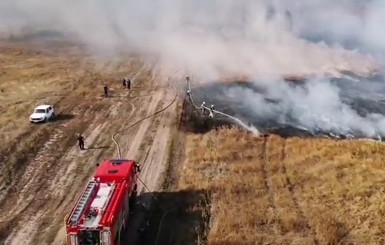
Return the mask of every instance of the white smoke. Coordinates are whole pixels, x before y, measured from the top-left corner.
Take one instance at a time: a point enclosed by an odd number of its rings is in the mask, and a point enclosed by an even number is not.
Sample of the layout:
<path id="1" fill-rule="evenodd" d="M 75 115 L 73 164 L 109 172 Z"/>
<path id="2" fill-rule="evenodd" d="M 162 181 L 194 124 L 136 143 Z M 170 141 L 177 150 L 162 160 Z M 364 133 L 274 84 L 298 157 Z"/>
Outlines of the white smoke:
<path id="1" fill-rule="evenodd" d="M 338 4 L 333 1 L 300 0 L 288 5 L 288 1 L 236 0 L 109 0 L 2 0 L 0 4 L 0 33 L 16 35 L 26 30 L 37 29 L 59 31 L 85 43 L 94 51 L 133 51 L 155 55 L 165 63 L 180 67 L 205 79 L 242 75 L 253 77 L 272 76 L 279 76 L 287 74 L 297 74 L 304 75 L 313 74 L 336 73 L 340 70 L 353 70 L 360 73 L 370 72 L 374 67 L 373 60 L 355 51 L 349 51 L 334 45 L 329 46 L 322 43 L 313 43 L 299 37 L 305 33 L 315 34 L 314 29 L 328 30 L 330 35 L 342 29 L 348 29 L 344 33 L 357 31 L 358 24 L 350 25 L 351 19 L 359 21 L 357 17 L 340 21 L 341 16 L 355 16 L 343 8 L 337 8 Z M 343 0 L 341 6 L 354 6 L 358 4 L 351 1 Z M 369 27 L 365 29 L 369 33 L 374 33 Z M 366 24 L 374 22 L 368 17 Z M 338 25 L 331 25 L 335 20 Z"/>
<path id="2" fill-rule="evenodd" d="M 368 73 L 375 69 L 380 69 L 377 63 L 382 63 L 385 49 L 385 31 L 382 27 L 385 19 L 385 2 L 381 0 L 366 1 L 362 0 L 298 0 L 292 1 L 274 0 L 94 0 L 0 0 L 0 35 L 5 36 L 19 36 L 39 30 L 49 30 L 62 33 L 71 38 L 85 43 L 90 50 L 97 53 L 103 51 L 119 53 L 130 51 L 157 57 L 163 63 L 173 67 L 177 67 L 202 80 L 210 80 L 244 75 L 254 79 L 262 77 L 278 77 L 289 74 L 302 75 L 320 75 L 329 74 L 336 75 L 342 70 L 349 70 L 358 73 Z M 301 125 L 305 127 L 347 132 L 358 129 L 370 136 L 383 130 L 384 120 L 382 116 L 371 114 L 365 117 L 359 115 L 341 100 L 338 88 L 326 80 L 316 80 L 308 83 L 304 89 L 292 88 L 284 83 L 272 83 L 267 86 L 269 95 L 283 100 L 278 104 L 267 104 L 260 95 L 247 91 L 231 91 L 242 97 L 256 115 L 274 118 L 285 123 L 287 112 Z"/>
<path id="3" fill-rule="evenodd" d="M 381 25 L 385 20 L 385 2 L 381 0 L 343 0 L 339 1 L 327 0 L 322 1 L 314 0 L 304 1 L 306 0 L 300 0 L 291 5 L 292 11 L 296 12 L 301 11 L 301 15 L 296 15 L 296 28 L 297 34 L 318 39 L 326 40 L 330 42 L 344 43 L 351 48 L 355 48 L 376 53 L 380 50 L 383 56 L 385 47 L 385 32 Z"/>
<path id="4" fill-rule="evenodd" d="M 293 86 L 282 80 L 265 82 L 258 82 L 257 85 L 263 88 L 263 92 L 257 92 L 249 88 L 240 87 L 230 88 L 226 93 L 230 100 L 237 101 L 241 104 L 242 112 L 238 115 L 249 121 L 272 121 L 282 125 L 288 125 L 299 128 L 304 128 L 314 132 L 318 131 L 338 133 L 345 135 L 357 135 L 369 137 L 385 136 L 385 116 L 378 113 L 369 111 L 364 115 L 360 114 L 347 103 L 343 101 L 340 87 L 328 80 L 323 78 L 310 80 L 300 86 Z M 373 98 L 362 98 L 368 101 L 375 101 L 381 98 L 376 96 L 375 93 L 369 93 Z M 360 95 L 355 93 L 348 96 L 353 100 L 358 99 Z M 385 88 L 382 86 L 382 91 L 385 92 Z"/>

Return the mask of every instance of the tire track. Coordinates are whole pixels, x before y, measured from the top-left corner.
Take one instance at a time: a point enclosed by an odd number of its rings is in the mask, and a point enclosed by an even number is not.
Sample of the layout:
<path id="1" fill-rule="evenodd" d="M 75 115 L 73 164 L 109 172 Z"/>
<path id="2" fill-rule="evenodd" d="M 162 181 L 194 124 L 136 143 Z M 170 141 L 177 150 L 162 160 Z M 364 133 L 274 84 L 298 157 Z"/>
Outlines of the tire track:
<path id="1" fill-rule="evenodd" d="M 67 191 L 69 196 L 77 197 L 77 193 L 76 189 L 72 189 L 68 190 L 68 187 L 70 184 L 75 182 L 75 180 L 70 178 L 60 178 L 61 183 L 60 186 L 61 186 L 60 190 L 51 190 L 57 196 L 63 196 L 63 192 Z M 71 176 L 70 172 L 73 172 L 76 167 L 76 161 L 73 159 L 77 157 L 77 149 L 73 148 L 63 159 L 64 162 L 69 162 L 70 164 L 62 175 L 61 173 L 60 176 Z M 61 226 L 57 231 L 53 240 L 52 244 L 65 244 L 66 235 L 65 226 Z M 134 101 L 129 101 L 127 108 L 124 108 L 124 113 L 129 113 L 123 116 L 126 118 L 131 118 L 137 110 L 137 105 L 136 107 Z M 98 133 L 105 130 L 108 131 L 108 126 L 109 128 L 107 121 L 103 124 L 95 125 L 91 125 L 90 128 L 94 130 L 88 133 L 89 136 L 93 135 L 93 133 Z M 72 204 L 72 200 L 68 199 L 62 203 L 60 208 L 67 212 L 66 207 Z M 91 157 L 90 162 L 97 162 L 101 159 L 98 154 L 93 154 Z M 123 103 L 120 107 L 124 107 Z M 99 141 L 99 138 L 94 141 Z"/>
<path id="2" fill-rule="evenodd" d="M 130 119 L 140 113 L 142 106 L 137 106 L 145 102 L 143 99 L 148 96 L 151 96 L 151 94 L 142 97 L 138 96 L 131 97 L 133 92 L 139 92 L 135 88 L 131 88 L 131 90 L 127 90 L 121 95 L 117 96 L 119 100 L 120 105 L 116 108 L 117 114 L 112 116 L 116 117 L 123 113 L 125 118 Z M 52 244 L 65 244 L 66 235 L 65 226 L 61 226 L 57 231 L 53 240 Z M 108 131 L 108 128 L 112 125 L 108 126 L 106 121 L 104 124 L 94 125 L 89 127 L 95 130 L 89 133 L 90 135 L 94 132 L 100 132 L 102 129 Z M 76 150 L 72 149 L 67 155 L 65 160 L 69 162 L 77 162 L 72 159 L 77 156 Z M 65 187 L 68 187 L 69 183 L 75 181 L 64 178 L 60 180 L 66 182 L 59 185 L 64 187 L 59 190 L 62 192 L 65 191 Z M 68 166 L 65 174 L 60 175 L 62 176 L 68 176 L 76 168 L 76 164 L 72 164 L 70 169 Z M 99 154 L 92 154 L 90 162 L 96 162 L 100 160 Z M 136 79 L 145 69 L 144 65 L 133 76 L 132 80 Z M 70 192 L 74 199 L 77 197 L 76 190 L 71 189 Z M 65 200 L 66 205 L 60 205 L 65 208 L 73 201 L 68 200 Z M 57 190 L 55 190 L 56 195 L 60 196 Z M 122 123 L 122 127 L 126 126 Z M 123 121 L 127 123 L 127 120 Z M 97 138 L 96 141 L 100 141 Z M 124 106 L 127 104 L 129 106 Z M 94 121 L 99 121 L 98 119 Z"/>
<path id="3" fill-rule="evenodd" d="M 305 224 L 306 229 L 309 231 L 313 238 L 313 242 L 315 245 L 319 245 L 320 243 L 316 235 L 315 231 L 310 225 L 309 219 L 306 215 L 303 209 L 299 203 L 298 198 L 296 197 L 294 184 L 292 183 L 289 176 L 287 172 L 286 164 L 287 154 L 286 150 L 287 140 L 283 137 L 283 142 L 281 154 L 281 170 L 287 184 L 287 189 L 289 190 L 292 201 L 297 212 L 301 220 L 303 220 Z"/>
<path id="4" fill-rule="evenodd" d="M 43 218 L 56 218 L 56 215 L 51 217 L 47 216 L 51 211 L 51 207 L 46 208 L 43 207 L 49 203 L 54 206 L 56 197 L 65 196 L 65 194 L 59 192 L 64 192 L 64 188 L 69 185 L 74 183 L 73 179 L 76 176 L 67 172 L 72 166 L 76 166 L 78 161 L 71 161 L 75 155 L 81 158 L 85 153 L 78 156 L 76 147 L 72 147 L 69 151 L 61 152 L 64 154 L 54 158 L 55 154 L 50 157 L 46 157 L 44 161 L 39 161 L 43 167 L 39 165 L 33 164 L 35 168 L 34 176 L 30 178 L 30 182 L 26 184 L 20 192 L 18 202 L 24 205 L 24 199 L 27 200 L 31 197 L 30 201 L 27 203 L 27 207 L 20 212 L 14 209 L 14 210 L 9 211 L 9 214 L 14 216 L 18 212 L 17 217 L 16 215 L 18 221 L 12 232 L 5 241 L 5 244 L 14 245 L 33 244 L 34 235 L 39 234 L 37 227 Z M 94 124 L 90 124 L 87 130 L 95 129 L 91 131 L 100 130 L 106 125 L 95 126 Z M 45 191 L 35 191 L 35 184 L 40 186 Z M 43 208 L 45 212 L 40 213 L 38 217 L 34 212 Z M 69 160 L 70 164 L 65 164 L 66 168 L 61 166 L 69 156 Z M 39 178 L 35 177 L 40 175 L 45 175 L 44 180 L 39 182 Z M 88 137 L 90 142 L 95 140 L 95 137 Z M 54 173 L 59 173 L 66 170 L 65 174 L 51 174 Z M 52 144 L 53 147 L 58 147 L 58 144 Z M 98 116 L 93 120 L 98 122 Z M 44 166 L 50 166 L 46 170 Z M 60 164 L 53 164 L 56 162 L 60 162 Z M 19 205 L 15 205 L 15 207 L 19 207 Z M 69 132 L 63 132 L 64 134 Z M 28 194 L 30 196 L 24 196 Z M 59 180 L 56 179 L 57 176 Z"/>
<path id="5" fill-rule="evenodd" d="M 268 202 L 269 200 L 271 210 L 273 214 L 273 220 L 269 220 L 269 225 L 271 222 L 275 223 L 276 210 L 276 206 L 272 190 L 272 185 L 269 179 L 268 169 L 269 159 L 269 154 L 268 150 L 269 144 L 269 135 L 265 135 L 262 137 L 264 137 L 262 149 L 262 171 L 264 186 L 265 191 L 266 189 L 266 193 L 268 196 Z"/>
<path id="6" fill-rule="evenodd" d="M 23 174 L 13 186 L 13 193 L 5 193 L 4 196 L 0 195 L 1 199 L 5 198 L 5 203 L 1 207 L 3 214 L 0 221 L 9 220 L 9 216 L 21 215 L 21 212 L 25 212 L 26 208 L 30 208 L 30 204 L 36 201 L 36 195 L 40 190 L 42 183 L 48 181 L 45 177 L 43 182 L 41 181 L 42 175 L 47 172 L 47 168 L 51 168 L 56 158 L 65 153 L 60 151 L 56 154 L 52 154 L 56 150 L 61 149 L 57 147 L 63 140 L 68 131 L 61 123 L 56 129 L 51 125 L 46 125 L 52 128 L 52 133 L 48 139 L 29 162 Z M 52 123 L 58 123 L 57 121 Z"/>
<path id="7" fill-rule="evenodd" d="M 27 200 L 31 200 L 27 202 L 28 206 L 21 211 L 17 211 L 18 204 L 15 205 L 13 209 L 9 211 L 9 215 L 15 216 L 18 221 L 5 241 L 5 244 L 13 245 L 29 244 L 33 244 L 33 239 L 34 235 L 39 233 L 37 228 L 40 221 L 43 217 L 47 217 L 46 214 L 49 208 L 44 209 L 45 211 L 38 216 L 35 212 L 38 210 L 43 209 L 48 202 L 52 203 L 54 198 L 53 192 L 49 191 L 52 179 L 55 175 L 48 173 L 53 172 L 59 172 L 62 167 L 58 164 L 55 164 L 56 159 L 63 159 L 62 152 L 60 152 L 60 156 L 56 158 L 55 155 L 44 157 L 45 161 L 39 158 L 37 162 L 32 162 L 30 167 L 34 167 L 34 171 L 30 177 L 28 182 L 19 193 L 17 201 L 21 205 Z M 44 180 L 41 180 L 40 175 L 45 176 Z M 58 147 L 58 144 L 52 144 L 53 147 Z M 52 150 L 43 151 L 48 153 Z"/>
<path id="8" fill-rule="evenodd" d="M 121 147 L 124 147 L 122 140 L 118 141 L 115 137 L 137 126 L 138 126 L 137 130 L 133 136 L 128 148 L 124 155 L 137 160 L 143 154 L 140 149 L 140 144 L 146 141 L 145 139 L 146 135 L 153 135 L 148 131 L 153 124 L 156 117 L 160 114 L 160 121 L 158 125 L 156 125 L 157 130 L 153 136 L 151 145 L 148 150 L 145 161 L 140 164 L 142 170 L 137 181 L 141 184 L 141 188 L 138 190 L 138 194 L 146 191 L 150 193 L 155 190 L 161 175 L 165 167 L 164 163 L 168 145 L 168 141 L 170 129 L 167 127 L 172 124 L 173 117 L 170 117 L 168 112 L 164 112 L 175 104 L 178 96 L 178 90 L 171 80 L 168 78 L 169 87 L 176 91 L 174 96 L 172 93 L 166 93 L 162 90 L 155 87 L 148 103 L 148 108 L 141 108 L 145 114 L 138 113 L 138 117 L 137 121 L 126 127 L 124 127 L 117 131 L 112 135 L 112 139 L 116 146 L 118 157 L 122 157 Z M 135 218 L 133 218 L 131 228 L 126 235 L 130 237 L 130 241 L 134 244 L 137 239 L 136 234 L 131 234 L 133 230 L 136 230 L 142 218 L 140 215 Z M 165 209 L 157 198 L 152 194 L 150 194 L 159 205 L 164 213 L 164 215 L 172 211 Z"/>
<path id="9" fill-rule="evenodd" d="M 264 138 L 262 148 L 262 168 L 263 178 L 264 186 L 267 191 L 270 191 L 270 187 L 268 182 L 267 179 L 267 164 L 268 158 L 267 160 L 268 154 L 267 145 L 269 136 L 263 136 Z"/>
<path id="10" fill-rule="evenodd" d="M 102 113 L 94 110 L 93 106 L 89 106 L 86 110 L 82 111 L 78 109 L 86 106 L 83 104 L 79 105 L 71 111 L 73 115 L 82 115 L 81 120 L 55 123 L 59 127 L 55 130 L 61 133 L 54 133 L 29 166 L 33 169 L 22 178 L 27 180 L 22 182 L 23 186 L 20 190 L 20 194 L 16 200 L 19 205 L 14 205 L 13 209 L 8 212 L 10 215 L 14 216 L 17 221 L 17 225 L 7 237 L 4 243 L 17 245 L 26 244 L 33 244 L 35 238 L 41 236 L 37 228 L 44 218 L 53 222 L 43 230 L 43 234 L 48 230 L 56 230 L 55 225 L 61 223 L 62 219 L 58 213 L 62 213 L 70 200 L 63 199 L 63 196 L 70 196 L 73 190 L 68 191 L 68 188 L 71 184 L 76 186 L 82 181 L 81 178 L 76 180 L 74 179 L 77 175 L 76 170 L 79 166 L 78 162 L 87 159 L 87 162 L 93 163 L 98 161 L 100 153 L 104 151 L 103 147 L 90 152 L 87 151 L 79 153 L 76 146 L 66 147 L 62 153 L 61 151 L 59 156 L 53 154 L 62 140 L 65 134 L 72 133 L 73 129 L 84 132 L 87 136 L 87 142 L 91 145 L 98 141 L 98 136 L 110 126 L 106 123 L 99 123 L 110 116 L 113 120 L 119 116 L 120 108 L 127 104 L 127 109 L 123 113 L 124 117 L 131 117 L 136 110 L 136 106 L 130 100 L 128 103 L 121 99 L 116 103 L 109 101 L 103 104 L 104 108 L 109 108 Z M 35 182 L 46 190 L 43 196 L 36 198 L 36 192 L 33 185 Z M 58 238 L 54 237 L 54 244 L 62 244 L 65 237 L 65 231 L 59 230 Z M 38 216 L 34 214 L 35 218 L 31 219 L 31 210 L 44 207 L 46 211 Z M 43 172 L 47 177 L 42 181 L 38 182 Z M 50 170 L 43 171 L 49 161 Z M 88 168 L 92 169 L 92 165 L 84 165 L 82 169 Z M 129 96 L 129 91 L 124 91 L 125 97 Z M 68 129 L 64 123 L 73 125 Z M 45 208 L 48 202 L 50 203 L 50 207 Z M 21 207 L 23 208 L 20 212 L 16 209 Z M 28 198 L 24 197 L 28 194 Z M 62 200 L 60 204 L 57 203 Z"/>
<path id="11" fill-rule="evenodd" d="M 128 130 L 132 128 L 137 125 L 141 124 L 141 125 L 134 139 L 133 143 L 138 144 L 138 145 L 134 145 L 134 147 L 131 145 L 127 155 L 134 155 L 131 153 L 139 151 L 138 150 L 139 146 L 138 142 L 142 142 L 142 140 L 137 140 L 136 137 L 138 137 L 142 138 L 144 134 L 143 133 L 139 134 L 140 130 L 146 130 L 148 127 L 150 122 L 147 119 L 154 117 L 159 114 L 163 112 L 173 105 L 174 104 L 176 100 L 178 95 L 178 91 L 174 84 L 170 81 L 168 81 L 170 85 L 175 91 L 175 95 L 169 104 L 158 110 L 156 110 L 156 106 L 158 105 L 159 101 L 163 99 L 164 94 L 165 93 L 160 91 L 154 94 L 153 99 L 150 103 L 149 108 L 146 115 L 131 125 L 116 132 L 112 135 L 112 140 L 116 146 L 119 158 L 121 158 L 122 157 L 120 144 L 119 143 L 115 138 L 115 137 L 123 132 Z M 145 122 L 142 124 L 140 123 Z"/>

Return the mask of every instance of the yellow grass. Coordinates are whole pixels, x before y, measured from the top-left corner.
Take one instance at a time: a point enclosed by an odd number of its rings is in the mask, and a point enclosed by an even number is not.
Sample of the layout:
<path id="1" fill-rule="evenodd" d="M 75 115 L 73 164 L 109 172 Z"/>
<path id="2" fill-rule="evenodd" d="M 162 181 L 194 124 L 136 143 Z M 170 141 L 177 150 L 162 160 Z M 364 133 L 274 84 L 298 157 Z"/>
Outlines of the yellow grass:
<path id="1" fill-rule="evenodd" d="M 23 218 L 38 210 L 45 210 L 42 218 L 35 223 L 36 227 L 47 227 L 42 231 L 32 234 L 33 240 L 45 244 L 51 243 L 62 226 L 64 212 L 76 196 L 77 191 L 92 173 L 93 164 L 87 164 L 87 159 L 92 157 L 93 161 L 100 161 L 103 157 L 112 155 L 114 148 L 109 146 L 111 134 L 121 128 L 132 108 L 121 104 L 129 100 L 128 96 L 139 96 L 151 84 L 153 70 L 136 57 L 131 56 L 127 57 L 122 56 L 98 60 L 75 47 L 67 44 L 46 48 L 42 47 L 36 48 L 28 43 L 6 44 L 0 42 L 0 135 L 2 142 L 0 146 L 0 204 L 3 216 L 0 215 L 0 244 L 15 231 L 24 227 Z M 92 142 L 86 143 L 86 148 L 99 147 L 107 148 L 86 152 L 77 156 L 71 156 L 71 161 L 78 161 L 75 169 L 68 174 L 76 180 L 61 194 L 47 194 L 46 190 L 55 176 L 55 172 L 63 163 L 70 161 L 65 157 L 76 144 L 76 133 L 84 133 L 88 129 L 97 133 Z M 50 123 L 36 125 L 30 124 L 28 118 L 34 107 L 43 103 L 53 103 L 58 119 Z M 30 205 L 18 214 L 12 207 L 23 187 L 23 182 L 27 184 L 24 189 L 37 199 L 26 201 Z M 129 94 L 121 86 L 122 76 L 134 76 L 135 87 Z M 103 98 L 103 84 L 108 84 L 112 96 L 108 99 Z M 112 117 L 114 122 L 103 128 L 103 132 L 96 132 L 99 126 L 103 124 Z M 37 161 L 44 163 L 44 170 L 33 167 Z M 60 189 L 68 187 L 56 186 Z M 67 116 L 59 119 L 62 114 Z M 23 177 L 27 176 L 28 183 Z M 44 192 L 42 197 L 40 192 Z"/>
<path id="2" fill-rule="evenodd" d="M 385 200 L 385 162 L 385 145 L 373 142 L 351 141 L 338 141 L 327 139 L 308 139 L 292 138 L 285 140 L 277 136 L 271 136 L 266 140 L 234 129 L 223 129 L 203 135 L 189 135 L 187 139 L 188 153 L 179 185 L 179 189 L 202 189 L 211 193 L 211 218 L 208 238 L 209 244 L 362 244 L 385 244 Z"/>
<path id="3" fill-rule="evenodd" d="M 24 44 L 10 44 L 0 43 L 0 127 L 0 162 L 8 164 L 0 164 L 0 187 L 11 179 L 18 170 L 20 164 L 26 161 L 30 155 L 36 152 L 50 135 L 51 131 L 55 128 L 55 124 L 39 125 L 30 125 L 29 116 L 36 105 L 47 103 L 53 104 L 57 114 L 64 114 L 71 115 L 76 107 L 82 103 L 81 109 L 87 108 L 88 104 L 98 108 L 99 101 L 95 98 L 100 98 L 103 93 L 102 87 L 106 82 L 112 90 L 120 88 L 120 78 L 133 70 L 139 70 L 142 62 L 121 57 L 108 63 L 104 62 L 100 63 L 75 47 L 67 44 L 53 48 L 41 49 L 34 49 L 34 45 Z M 125 59 L 126 63 L 121 61 Z"/>

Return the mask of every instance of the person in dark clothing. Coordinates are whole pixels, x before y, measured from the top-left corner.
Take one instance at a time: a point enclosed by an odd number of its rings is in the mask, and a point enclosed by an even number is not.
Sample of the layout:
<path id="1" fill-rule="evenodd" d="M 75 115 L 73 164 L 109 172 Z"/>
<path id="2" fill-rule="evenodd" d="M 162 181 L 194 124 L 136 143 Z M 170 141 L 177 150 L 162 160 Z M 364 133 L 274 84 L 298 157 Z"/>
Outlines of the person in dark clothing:
<path id="1" fill-rule="evenodd" d="M 79 148 L 81 149 L 79 150 L 84 150 L 85 149 L 84 146 L 84 138 L 80 133 L 77 139 Z"/>
<path id="2" fill-rule="evenodd" d="M 138 173 L 142 170 L 141 169 L 139 164 L 135 164 L 135 169 L 136 173 Z"/>
<path id="3" fill-rule="evenodd" d="M 201 107 L 200 107 L 202 115 L 206 115 L 206 113 L 205 102 L 202 102 Z"/>
<path id="4" fill-rule="evenodd" d="M 104 96 L 107 97 L 108 97 L 108 87 L 106 84 L 104 87 Z"/>
<path id="5" fill-rule="evenodd" d="M 122 82 L 122 85 L 125 89 L 127 85 L 126 82 L 126 78 L 124 78 Z"/>
<path id="6" fill-rule="evenodd" d="M 129 79 L 127 79 L 127 89 L 129 89 L 130 91 L 131 85 L 131 80 Z"/>

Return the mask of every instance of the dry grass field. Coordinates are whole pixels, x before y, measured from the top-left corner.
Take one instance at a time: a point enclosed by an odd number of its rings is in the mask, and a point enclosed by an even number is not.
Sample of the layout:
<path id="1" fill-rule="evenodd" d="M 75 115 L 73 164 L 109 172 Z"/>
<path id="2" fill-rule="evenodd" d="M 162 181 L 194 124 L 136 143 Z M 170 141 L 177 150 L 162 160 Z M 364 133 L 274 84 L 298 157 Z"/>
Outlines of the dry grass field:
<path id="1" fill-rule="evenodd" d="M 187 135 L 187 155 L 178 185 L 179 190 L 200 190 L 210 193 L 210 216 L 207 240 L 209 245 L 252 244 L 291 244 L 295 245 L 328 244 L 360 244 L 364 245 L 385 244 L 385 213 L 385 145 L 380 143 L 359 141 L 338 141 L 330 139 L 310 139 L 290 138 L 286 139 L 272 135 L 268 137 L 257 137 L 235 129 L 223 129 L 202 135 Z"/>
<path id="2" fill-rule="evenodd" d="M 376 245 L 385 244 L 384 214 L 385 210 L 385 168 L 384 164 L 385 146 L 381 143 L 347 140 L 284 138 L 272 135 L 268 137 L 257 137 L 236 129 L 222 129 L 204 134 L 181 133 L 175 142 L 177 113 L 180 109 L 175 103 L 170 109 L 122 133 L 118 139 L 122 147 L 123 157 L 137 160 L 142 166 L 141 180 L 152 190 L 159 190 L 164 176 L 163 190 L 159 195 L 182 214 L 175 220 L 182 219 L 180 229 L 190 229 L 190 233 L 174 234 L 176 240 L 184 241 L 179 244 L 241 245 L 269 244 L 316 245 L 349 244 Z M 117 155 L 111 141 L 111 134 L 152 113 L 171 102 L 176 92 L 164 81 L 175 78 L 154 64 L 145 63 L 135 57 L 118 57 L 100 62 L 77 47 L 65 44 L 47 48 L 15 43 L 0 43 L 0 138 L 0 244 L 14 245 L 35 244 L 64 244 L 65 238 L 63 219 L 82 188 L 95 169 L 95 163 Z M 34 107 L 42 103 L 52 103 L 57 111 L 58 120 L 45 124 L 33 125 L 28 122 L 28 117 Z M 83 133 L 86 139 L 86 151 L 80 152 L 76 147 L 76 133 Z M 134 81 L 131 92 L 120 87 L 120 79 L 127 75 Z M 102 98 L 102 87 L 106 83 L 111 89 L 111 98 Z M 174 173 L 171 165 L 185 158 L 184 164 L 178 164 Z M 180 226 L 171 218 L 167 227 Z M 154 238 L 159 233 L 156 224 L 153 228 Z"/>
<path id="3" fill-rule="evenodd" d="M 0 244 L 15 245 L 40 244 L 65 244 L 65 233 L 63 220 L 88 179 L 94 172 L 97 163 L 116 156 L 116 150 L 110 137 L 113 133 L 126 127 L 170 103 L 175 95 L 175 91 L 165 82 L 171 77 L 154 63 L 146 63 L 134 55 L 124 55 L 113 57 L 93 57 L 77 46 L 63 42 L 34 44 L 27 42 L 19 42 L 9 43 L 0 41 L 0 137 L 2 141 L 0 147 Z M 152 189 L 156 189 L 161 180 L 166 157 L 170 131 L 175 124 L 175 104 L 170 109 L 141 123 L 129 130 L 123 131 L 117 138 L 121 145 L 122 157 L 137 160 L 143 167 L 140 178 Z M 42 124 L 31 124 L 28 119 L 34 107 L 43 103 L 49 103 L 54 105 L 57 117 L 54 121 Z M 82 133 L 85 138 L 86 151 L 79 151 L 76 145 L 77 133 Z M 128 76 L 133 82 L 130 90 L 122 88 L 121 83 L 122 76 Z M 109 85 L 110 98 L 103 98 L 103 84 Z"/>
<path id="4" fill-rule="evenodd" d="M 95 104 L 101 108 L 106 105 L 103 101 L 95 101 L 95 97 L 101 97 L 103 83 L 109 84 L 125 72 L 131 72 L 126 66 L 118 74 L 119 66 L 118 62 L 106 64 L 100 69 L 76 47 L 72 47 L 67 44 L 53 52 L 51 49 L 35 49 L 31 47 L 27 48 L 21 44 L 11 44 L 7 43 L 0 46 L 0 93 L 0 137 L 2 141 L 0 148 L 0 160 L 8 163 L 0 165 L 2 176 L 0 180 L 0 187 L 4 187 L 4 183 L 11 181 L 28 157 L 31 152 L 35 152 L 47 138 L 53 129 L 52 125 L 31 125 L 28 120 L 33 108 L 40 104 L 48 103 L 53 104 L 61 121 L 70 120 L 73 115 L 74 108 L 81 104 L 85 107 Z M 132 64 L 131 70 L 139 68 L 140 64 Z"/>

